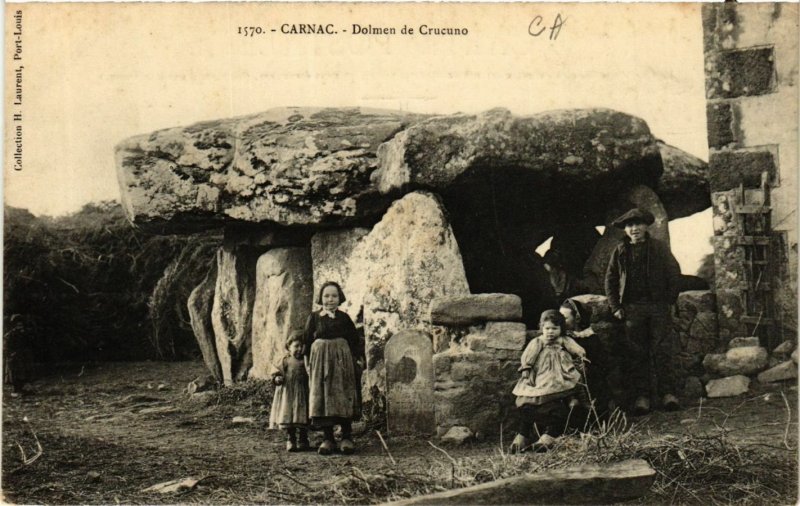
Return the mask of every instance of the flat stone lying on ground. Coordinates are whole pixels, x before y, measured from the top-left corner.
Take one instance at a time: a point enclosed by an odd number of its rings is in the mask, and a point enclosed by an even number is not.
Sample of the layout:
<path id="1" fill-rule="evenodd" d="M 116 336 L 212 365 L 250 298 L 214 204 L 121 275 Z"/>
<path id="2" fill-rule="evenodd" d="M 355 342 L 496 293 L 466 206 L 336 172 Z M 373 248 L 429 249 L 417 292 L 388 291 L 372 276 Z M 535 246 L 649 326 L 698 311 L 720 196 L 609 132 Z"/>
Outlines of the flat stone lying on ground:
<path id="1" fill-rule="evenodd" d="M 191 490 L 198 484 L 200 480 L 189 477 L 191 478 L 177 479 L 160 483 L 144 489 L 143 492 L 156 492 L 162 494 L 174 493 L 177 492 Z"/>
<path id="2" fill-rule="evenodd" d="M 762 383 L 768 383 L 788 380 L 798 378 L 797 364 L 791 360 L 787 360 L 777 365 L 758 374 L 758 381 Z"/>
<path id="3" fill-rule="evenodd" d="M 743 394 L 747 392 L 749 388 L 750 380 L 747 376 L 741 375 L 737 375 L 719 379 L 711 379 L 706 385 L 706 390 L 709 398 L 726 397 L 731 397 Z"/>
<path id="4" fill-rule="evenodd" d="M 655 480 L 655 471 L 645 460 L 635 459 L 609 464 L 586 464 L 569 468 L 540 471 L 535 474 L 528 474 L 434 494 L 416 497 L 387 504 L 398 506 L 414 505 L 469 504 L 597 504 L 614 503 L 641 497 L 647 493 Z"/>
<path id="5" fill-rule="evenodd" d="M 522 317 L 522 302 L 520 297 L 512 294 L 486 293 L 482 294 L 476 294 L 437 298 L 432 301 L 430 307 L 430 324 L 437 325 L 465 326 L 490 321 L 519 321 Z"/>

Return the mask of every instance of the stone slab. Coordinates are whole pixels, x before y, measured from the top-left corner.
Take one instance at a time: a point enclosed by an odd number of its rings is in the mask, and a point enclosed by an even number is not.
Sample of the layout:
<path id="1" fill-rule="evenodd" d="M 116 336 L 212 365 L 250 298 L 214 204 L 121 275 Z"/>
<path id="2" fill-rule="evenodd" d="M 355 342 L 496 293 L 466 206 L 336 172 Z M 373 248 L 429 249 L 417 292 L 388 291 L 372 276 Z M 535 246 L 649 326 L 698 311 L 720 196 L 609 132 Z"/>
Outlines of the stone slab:
<path id="1" fill-rule="evenodd" d="M 191 326 L 202 355 L 205 366 L 219 384 L 224 381 L 221 365 L 218 357 L 211 315 L 215 293 L 217 269 L 215 261 L 203 281 L 190 293 L 187 303 Z"/>
<path id="2" fill-rule="evenodd" d="M 302 332 L 312 308 L 312 269 L 310 247 L 295 247 L 293 248 L 274 248 L 260 256 L 256 265 L 256 291 L 253 309 L 252 338 L 253 367 L 249 376 L 266 380 L 276 370 L 286 352 L 286 342 L 293 333 Z"/>
<path id="3" fill-rule="evenodd" d="M 511 504 L 591 504 L 614 503 L 641 497 L 649 491 L 655 479 L 656 471 L 644 460 L 637 459 L 608 464 L 588 464 L 560 469 L 546 470 L 482 484 L 389 503 L 396 506 L 416 505 Z"/>
<path id="4" fill-rule="evenodd" d="M 461 445 L 472 439 L 474 435 L 468 427 L 460 426 L 452 426 L 441 438 L 441 442 L 457 445 Z"/>
<path id="5" fill-rule="evenodd" d="M 361 108 L 308 108 L 286 107 L 238 118 L 208 121 L 184 127 L 164 129 L 123 140 L 116 148 L 116 163 L 123 207 L 131 221 L 166 233 L 236 222 L 280 225 L 345 226 L 374 219 L 387 209 L 395 197 L 415 188 L 461 191 L 500 172 L 511 177 L 509 184 L 523 187 L 533 181 L 550 185 L 567 199 L 579 200 L 582 187 L 596 188 L 602 183 L 610 192 L 633 178 L 663 189 L 663 197 L 671 201 L 670 218 L 687 216 L 708 207 L 708 191 L 695 191 L 706 186 L 706 164 L 681 150 L 664 145 L 653 136 L 644 120 L 605 108 L 548 111 L 528 116 L 516 116 L 500 108 L 473 115 L 461 114 L 434 116 Z M 527 191 L 498 203 L 513 209 L 531 202 Z M 517 212 L 517 219 L 535 219 L 536 212 L 524 217 Z M 574 220 L 584 215 L 576 204 Z"/>
<path id="6" fill-rule="evenodd" d="M 472 351 L 477 352 L 486 351 L 489 338 L 485 334 L 481 333 L 472 333 L 465 336 L 463 342 L 466 347 Z"/>
<path id="7" fill-rule="evenodd" d="M 522 317 L 522 303 L 520 297 L 512 294 L 490 293 L 435 298 L 430 304 L 430 322 L 434 325 L 441 325 L 462 326 L 491 321 L 519 321 Z"/>
<path id="8" fill-rule="evenodd" d="M 224 246 L 217 251 L 217 273 L 211 317 L 217 352 L 225 385 L 246 379 L 252 365 L 251 335 L 253 302 L 255 297 L 255 276 L 257 256 L 248 248 Z"/>
<path id="9" fill-rule="evenodd" d="M 692 290 L 681 292 L 679 295 L 676 304 L 680 313 L 687 312 L 692 312 L 696 313 L 703 312 L 716 312 L 716 298 L 714 293 L 708 290 Z"/>
<path id="10" fill-rule="evenodd" d="M 795 343 L 792 341 L 785 341 L 779 345 L 773 350 L 773 354 L 779 355 L 783 355 L 785 356 L 791 354 L 795 347 Z"/>

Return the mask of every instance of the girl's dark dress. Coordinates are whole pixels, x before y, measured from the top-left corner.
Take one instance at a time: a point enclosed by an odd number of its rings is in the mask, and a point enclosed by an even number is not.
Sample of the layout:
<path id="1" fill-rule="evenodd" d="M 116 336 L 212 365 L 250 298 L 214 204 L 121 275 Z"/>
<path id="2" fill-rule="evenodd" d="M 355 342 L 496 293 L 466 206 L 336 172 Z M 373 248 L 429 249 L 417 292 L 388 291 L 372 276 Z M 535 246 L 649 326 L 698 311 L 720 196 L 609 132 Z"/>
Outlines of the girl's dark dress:
<path id="1" fill-rule="evenodd" d="M 305 331 L 305 345 L 309 358 L 309 413 L 313 426 L 320 427 L 335 425 L 352 420 L 359 411 L 353 356 L 357 356 L 356 349 L 358 342 L 355 325 L 346 313 L 336 310 L 333 316 L 323 311 L 312 312 L 308 319 Z"/>

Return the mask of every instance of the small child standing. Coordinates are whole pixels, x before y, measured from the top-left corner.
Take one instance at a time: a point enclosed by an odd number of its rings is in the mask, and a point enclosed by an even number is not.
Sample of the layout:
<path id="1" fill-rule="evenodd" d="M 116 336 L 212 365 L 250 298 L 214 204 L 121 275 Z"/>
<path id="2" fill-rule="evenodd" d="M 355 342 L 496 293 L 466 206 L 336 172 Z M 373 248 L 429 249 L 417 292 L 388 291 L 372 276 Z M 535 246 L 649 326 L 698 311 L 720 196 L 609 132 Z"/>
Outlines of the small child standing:
<path id="1" fill-rule="evenodd" d="M 341 288 L 336 282 L 327 282 L 322 285 L 317 302 L 323 309 L 310 313 L 305 330 L 305 340 L 309 374 L 309 413 L 311 417 L 312 427 L 323 429 L 324 439 L 317 450 L 320 455 L 330 455 L 335 448 L 334 435 L 334 426 L 340 425 L 342 436 L 339 449 L 343 454 L 352 454 L 355 448 L 352 439 L 352 421 L 360 410 L 358 403 L 355 362 L 354 357 L 361 357 L 357 352 L 358 340 L 356 328 L 351 318 L 337 307 L 346 300 Z"/>
<path id="2" fill-rule="evenodd" d="M 287 434 L 286 450 L 292 452 L 308 450 L 310 446 L 308 436 L 308 398 L 309 394 L 308 377 L 303 358 L 303 334 L 297 333 L 290 336 L 287 342 L 288 354 L 283 357 L 278 371 L 272 374 L 272 381 L 276 386 L 270 416 L 270 428 L 278 428 L 286 430 Z M 299 442 L 297 438 L 299 430 Z"/>
<path id="3" fill-rule="evenodd" d="M 585 350 L 566 334 L 564 317 L 556 310 L 547 310 L 542 313 L 539 323 L 540 335 L 531 340 L 525 349 L 521 358 L 521 376 L 513 391 L 519 411 L 520 423 L 519 430 L 511 447 L 512 452 L 524 451 L 531 446 L 532 434 L 534 427 L 539 437 L 536 448 L 545 449 L 563 430 L 568 420 L 580 380 L 581 374 L 574 362 L 575 358 L 585 359 Z"/>

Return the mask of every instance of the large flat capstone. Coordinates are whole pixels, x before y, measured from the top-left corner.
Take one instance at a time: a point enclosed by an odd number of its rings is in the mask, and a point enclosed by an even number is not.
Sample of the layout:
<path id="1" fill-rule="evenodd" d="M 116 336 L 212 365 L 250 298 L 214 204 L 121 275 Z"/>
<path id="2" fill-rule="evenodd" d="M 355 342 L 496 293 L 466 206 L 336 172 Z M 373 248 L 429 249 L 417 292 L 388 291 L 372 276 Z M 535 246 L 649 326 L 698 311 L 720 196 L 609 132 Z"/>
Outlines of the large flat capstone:
<path id="1" fill-rule="evenodd" d="M 502 108 L 475 115 L 429 116 L 392 111 L 351 108 L 280 108 L 254 115 L 156 131 L 124 140 L 116 148 L 116 166 L 124 208 L 133 223 L 165 232 L 212 227 L 224 223 L 237 222 L 285 225 L 343 226 L 374 222 L 398 196 L 421 188 L 447 194 L 481 192 L 488 178 L 503 188 L 518 189 L 498 201 L 500 207 L 526 208 L 533 204 L 529 196 L 557 194 L 559 200 L 573 204 L 562 209 L 543 201 L 541 212 L 557 208 L 564 222 L 584 220 L 586 215 L 598 215 L 596 226 L 602 224 L 603 209 L 598 209 L 622 188 L 641 183 L 655 189 L 672 219 L 689 215 L 709 206 L 705 162 L 656 140 L 644 120 L 609 109 L 583 109 L 552 111 L 529 116 L 515 116 Z M 526 219 L 536 220 L 537 213 L 528 213 Z"/>

